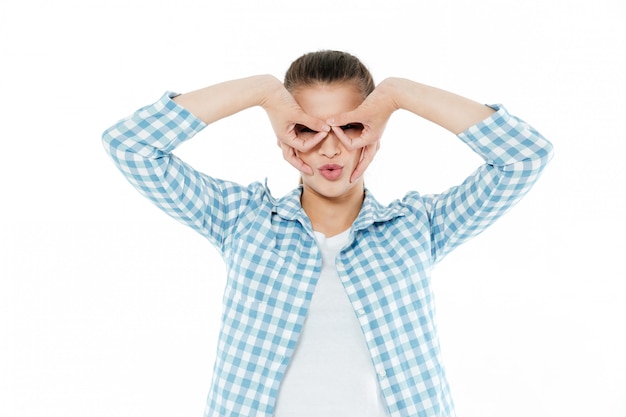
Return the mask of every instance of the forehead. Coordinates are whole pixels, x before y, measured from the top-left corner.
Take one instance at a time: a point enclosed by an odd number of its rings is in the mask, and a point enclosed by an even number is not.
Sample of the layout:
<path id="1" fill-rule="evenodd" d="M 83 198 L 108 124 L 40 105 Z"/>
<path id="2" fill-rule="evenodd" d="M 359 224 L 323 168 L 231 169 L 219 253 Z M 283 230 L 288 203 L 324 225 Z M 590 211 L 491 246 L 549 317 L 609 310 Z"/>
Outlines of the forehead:
<path id="1" fill-rule="evenodd" d="M 357 108 L 364 100 L 363 96 L 358 87 L 353 83 L 334 83 L 330 84 L 319 84 L 303 86 L 296 89 L 292 92 L 293 97 L 304 111 L 311 116 L 322 119 Z"/>

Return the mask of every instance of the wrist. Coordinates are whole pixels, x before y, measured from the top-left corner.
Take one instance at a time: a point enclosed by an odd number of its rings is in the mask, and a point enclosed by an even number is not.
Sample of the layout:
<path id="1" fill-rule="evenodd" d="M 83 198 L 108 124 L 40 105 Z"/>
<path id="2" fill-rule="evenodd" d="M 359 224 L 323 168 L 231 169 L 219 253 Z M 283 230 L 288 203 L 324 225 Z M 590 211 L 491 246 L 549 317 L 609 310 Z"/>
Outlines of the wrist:
<path id="1" fill-rule="evenodd" d="M 266 74 L 264 75 L 259 75 L 254 77 L 255 86 L 257 94 L 256 101 L 256 105 L 265 109 L 272 98 L 284 93 L 284 86 L 275 76 Z"/>
<path id="2" fill-rule="evenodd" d="M 419 84 L 406 78 L 390 77 L 382 81 L 379 86 L 381 92 L 387 96 L 389 101 L 393 107 L 393 111 L 400 109 L 409 109 L 411 100 L 415 98 L 415 92 L 416 88 L 419 88 Z"/>

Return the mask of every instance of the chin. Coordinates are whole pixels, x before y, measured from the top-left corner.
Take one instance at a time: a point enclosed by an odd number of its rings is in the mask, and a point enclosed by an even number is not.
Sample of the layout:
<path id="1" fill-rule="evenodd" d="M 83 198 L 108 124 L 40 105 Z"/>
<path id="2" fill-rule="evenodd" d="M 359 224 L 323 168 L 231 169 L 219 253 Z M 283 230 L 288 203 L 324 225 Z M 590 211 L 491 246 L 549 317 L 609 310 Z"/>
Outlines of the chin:
<path id="1" fill-rule="evenodd" d="M 326 198 L 339 198 L 349 194 L 354 191 L 354 187 L 358 187 L 358 183 L 352 184 L 347 181 L 342 181 L 334 182 L 330 184 L 304 184 L 305 188 L 307 188 L 314 193 Z"/>

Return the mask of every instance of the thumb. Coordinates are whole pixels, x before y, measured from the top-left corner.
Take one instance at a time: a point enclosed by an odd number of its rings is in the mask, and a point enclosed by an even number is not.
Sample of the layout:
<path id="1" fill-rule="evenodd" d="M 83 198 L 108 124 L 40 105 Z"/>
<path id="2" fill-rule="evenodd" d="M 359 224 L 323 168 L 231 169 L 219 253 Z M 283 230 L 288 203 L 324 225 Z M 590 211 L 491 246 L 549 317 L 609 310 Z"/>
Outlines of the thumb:
<path id="1" fill-rule="evenodd" d="M 317 132 L 328 132 L 331 130 L 330 125 L 322 120 L 315 118 L 303 112 L 301 112 L 299 119 L 301 120 L 298 122 Z"/>
<path id="2" fill-rule="evenodd" d="M 326 122 L 329 126 L 343 126 L 347 124 L 357 122 L 358 120 L 357 116 L 356 111 L 352 111 L 346 112 L 335 115 L 327 119 Z"/>

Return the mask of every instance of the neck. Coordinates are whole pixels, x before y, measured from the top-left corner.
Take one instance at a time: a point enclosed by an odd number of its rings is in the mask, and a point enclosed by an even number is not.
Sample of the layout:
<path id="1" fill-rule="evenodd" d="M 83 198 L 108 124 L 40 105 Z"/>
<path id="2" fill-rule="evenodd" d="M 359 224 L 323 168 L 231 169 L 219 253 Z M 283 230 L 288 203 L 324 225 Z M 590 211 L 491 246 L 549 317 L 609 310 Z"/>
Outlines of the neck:
<path id="1" fill-rule="evenodd" d="M 329 237 L 336 235 L 350 228 L 354 221 L 357 217 L 361 209 L 364 197 L 364 186 L 354 187 L 347 193 L 338 197 L 329 197 L 321 195 L 309 187 L 304 186 L 301 199 L 303 209 L 309 218 L 314 230 L 320 232 Z"/>

